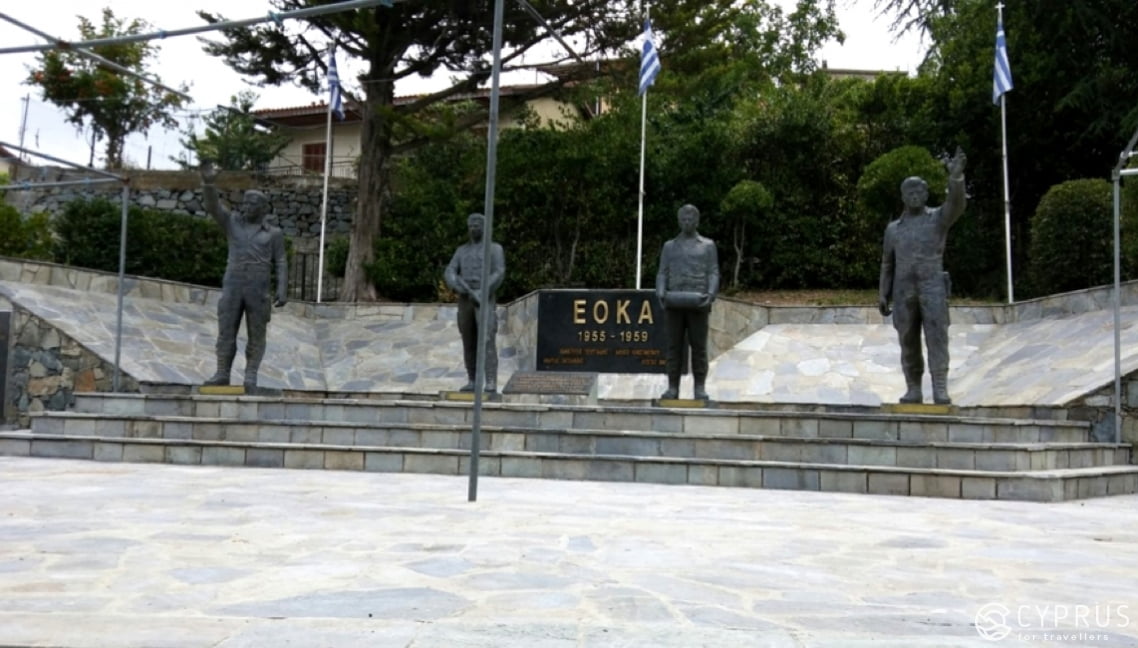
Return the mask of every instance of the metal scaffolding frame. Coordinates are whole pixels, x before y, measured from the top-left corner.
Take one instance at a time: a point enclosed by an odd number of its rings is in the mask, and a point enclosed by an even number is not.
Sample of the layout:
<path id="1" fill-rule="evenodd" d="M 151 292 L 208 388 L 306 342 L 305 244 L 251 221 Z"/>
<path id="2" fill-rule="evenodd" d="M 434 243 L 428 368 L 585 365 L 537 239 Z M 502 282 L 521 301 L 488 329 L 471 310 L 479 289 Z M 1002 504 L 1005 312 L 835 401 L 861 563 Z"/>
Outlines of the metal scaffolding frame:
<path id="1" fill-rule="evenodd" d="M 189 95 L 164 85 L 158 81 L 136 73 L 86 50 L 97 46 L 138 42 L 246 26 L 270 21 L 278 24 L 287 19 L 299 19 L 326 14 L 380 6 L 390 7 L 405 0 L 351 0 L 344 2 L 283 12 L 271 12 L 263 17 L 227 21 L 175 30 L 169 30 L 76 42 L 56 39 L 4 13 L 0 13 L 0 18 L 48 40 L 48 44 L 0 48 L 0 54 L 35 52 L 55 49 L 76 52 L 118 72 L 127 74 L 188 99 Z M 55 182 L 22 182 L 1 186 L 0 189 L 26 190 L 44 187 L 72 186 L 116 182 L 122 183 L 121 205 L 122 203 L 114 363 L 111 391 L 120 391 L 122 333 L 128 212 L 130 196 L 130 177 L 88 167 L 43 153 L 6 143 L 0 141 L 0 146 L 74 168 L 99 177 Z"/>

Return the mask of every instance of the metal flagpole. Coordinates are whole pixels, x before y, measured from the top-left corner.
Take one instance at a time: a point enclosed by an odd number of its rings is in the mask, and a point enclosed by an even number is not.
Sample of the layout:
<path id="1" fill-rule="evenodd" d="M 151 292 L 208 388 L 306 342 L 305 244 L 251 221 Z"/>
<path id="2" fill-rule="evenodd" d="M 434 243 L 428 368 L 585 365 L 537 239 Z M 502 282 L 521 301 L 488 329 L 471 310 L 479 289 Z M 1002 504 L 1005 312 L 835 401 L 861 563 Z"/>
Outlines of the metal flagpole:
<path id="1" fill-rule="evenodd" d="M 114 364 L 112 380 L 112 392 L 120 392 L 120 364 L 122 339 L 124 294 L 125 290 L 125 269 L 128 225 L 129 199 L 130 192 L 129 183 L 124 180 L 122 188 L 121 201 L 122 201 L 120 231 L 119 267 L 117 296 L 116 335 Z"/>
<path id="2" fill-rule="evenodd" d="M 484 225 L 481 274 L 479 291 L 478 336 L 472 429 L 468 492 L 468 501 L 473 502 L 477 500 L 479 465 L 481 420 L 486 361 L 486 341 L 491 313 L 489 307 L 491 294 L 488 283 L 493 231 L 494 198 L 499 116 L 501 55 L 504 7 L 504 0 L 495 0 L 493 31 L 493 57 L 491 90 L 489 114 L 485 197 L 484 202 Z"/>
<path id="3" fill-rule="evenodd" d="M 1006 93 L 1001 96 L 1001 112 L 1003 173 L 1005 217 L 1006 263 L 1007 282 L 1008 304 L 1014 303 L 1012 258 L 1012 246 L 1008 163 L 1006 127 Z"/>
<path id="4" fill-rule="evenodd" d="M 1006 131 L 1006 90 L 1000 93 L 1002 158 L 1005 217 L 1006 267 L 1008 304 L 1014 303 L 1012 256 L 1012 244 L 1008 166 L 1007 140 Z M 1002 11 L 1005 6 L 1001 3 L 997 3 L 999 33 L 998 37 L 1003 36 L 1002 17 Z M 997 50 L 997 67 L 999 64 L 1000 52 Z M 997 47 L 1001 46 L 997 42 Z"/>
<path id="5" fill-rule="evenodd" d="M 641 277 L 642 266 L 643 222 L 645 187 L 645 159 L 646 137 L 646 121 L 647 91 L 642 96 L 642 109 L 640 155 L 639 166 L 638 218 L 637 225 L 636 266 L 636 276 L 634 288 L 639 290 L 642 286 Z"/>
<path id="6" fill-rule="evenodd" d="M 326 142 L 322 200 L 319 243 L 318 262 L 317 293 L 316 301 L 321 304 L 322 298 L 325 236 L 329 194 L 329 178 L 331 171 L 331 163 L 333 150 L 332 129 L 332 103 L 329 99 L 326 118 Z"/>
<path id="7" fill-rule="evenodd" d="M 1122 433 L 1122 424 L 1121 403 L 1122 399 L 1121 376 L 1121 320 L 1120 311 L 1121 305 L 1120 256 L 1120 228 L 1121 210 L 1120 185 L 1122 176 L 1131 175 L 1138 175 L 1138 169 L 1129 169 L 1125 168 L 1133 154 L 1138 140 L 1138 131 L 1137 129 L 1120 155 L 1117 163 L 1112 172 L 1113 186 L 1113 238 L 1114 268 L 1113 309 L 1114 347 L 1114 443 L 1121 443 Z"/>
<path id="8" fill-rule="evenodd" d="M 1113 204 L 1114 208 L 1113 229 L 1114 280 L 1112 305 L 1113 309 L 1114 377 L 1114 420 L 1115 426 L 1114 443 L 1121 443 L 1121 354 L 1120 289 L 1120 188 L 1121 170 L 1116 169 L 1113 174 Z"/>
<path id="9" fill-rule="evenodd" d="M 646 118 L 648 89 L 644 86 L 642 94 L 641 135 L 639 169 L 638 211 L 637 228 L 636 263 L 635 283 L 634 288 L 638 290 L 642 287 L 642 258 L 645 181 L 646 129 Z M 641 3 L 644 15 L 645 25 L 649 24 L 650 17 L 649 15 L 650 7 Z M 638 84 L 642 82 L 644 60 L 642 54 L 640 72 L 638 78 Z"/>

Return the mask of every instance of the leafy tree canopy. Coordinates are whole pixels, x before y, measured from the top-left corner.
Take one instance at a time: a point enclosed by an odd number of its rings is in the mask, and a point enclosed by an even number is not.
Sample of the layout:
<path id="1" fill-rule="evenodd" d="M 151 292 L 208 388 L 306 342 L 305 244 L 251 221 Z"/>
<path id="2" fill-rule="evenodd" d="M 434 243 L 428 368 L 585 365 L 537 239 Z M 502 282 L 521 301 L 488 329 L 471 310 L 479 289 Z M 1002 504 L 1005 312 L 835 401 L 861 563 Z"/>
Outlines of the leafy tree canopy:
<path id="1" fill-rule="evenodd" d="M 172 111 L 183 104 L 183 98 L 136 77 L 119 72 L 75 51 L 51 50 L 41 53 L 26 82 L 40 87 L 44 98 L 65 110 L 69 121 L 79 127 L 89 123 L 97 137 L 106 140 L 106 163 L 109 168 L 121 168 L 123 164 L 123 144 L 128 134 L 147 131 L 156 124 L 172 129 L 176 124 Z M 158 51 L 158 46 L 146 41 L 100 45 L 89 49 L 92 53 L 141 75 L 146 75 L 148 66 Z M 143 33 L 149 26 L 144 21 L 119 19 L 109 7 L 102 10 L 102 24 L 97 26 L 87 18 L 79 16 L 79 31 L 80 41 Z"/>
<path id="2" fill-rule="evenodd" d="M 289 136 L 258 127 L 256 120 L 251 111 L 258 97 L 254 92 L 246 90 L 232 97 L 229 106 L 219 106 L 206 117 L 204 132 L 200 136 L 191 128 L 187 128 L 180 143 L 188 150 L 176 158 L 170 158 L 184 168 L 196 167 L 198 160 L 211 159 L 217 168 L 227 170 L 254 170 L 262 168 L 274 159 L 278 153 L 288 145 Z M 191 153 L 197 160 L 190 158 Z"/>
<path id="3" fill-rule="evenodd" d="M 318 92 L 325 77 L 326 52 L 333 42 L 341 52 L 363 63 L 357 84 L 348 83 L 347 94 L 357 99 L 363 117 L 358 201 L 347 262 L 343 300 L 367 300 L 377 296 L 367 276 L 390 196 L 391 158 L 397 153 L 486 121 L 484 110 L 461 113 L 423 110 L 445 100 L 475 89 L 490 78 L 493 0 L 477 0 L 470 2 L 400 2 L 391 6 L 316 16 L 296 25 L 269 23 L 223 31 L 225 40 L 207 43 L 207 52 L 223 57 L 232 68 L 267 84 L 294 82 Z M 835 32 L 831 0 L 800 0 L 797 10 L 772 29 L 759 29 L 773 16 L 783 16 L 757 0 L 664 0 L 653 4 L 652 13 L 671 75 L 725 65 L 730 61 L 792 61 L 801 67 L 808 66 L 806 53 Z M 632 0 L 548 0 L 532 4 L 546 22 L 577 49 L 577 54 L 590 62 L 618 57 L 633 64 L 635 38 L 641 30 L 640 3 Z M 503 26 L 502 71 L 538 68 L 557 70 L 552 81 L 535 85 L 518 100 L 556 93 L 565 87 L 609 71 L 631 75 L 634 66 L 563 65 L 574 60 L 563 50 L 539 64 L 523 57 L 551 35 L 520 3 L 506 2 Z M 444 70 L 453 74 L 451 87 L 396 106 L 394 102 L 394 84 L 403 78 L 431 76 Z M 271 0 L 275 10 L 286 11 L 324 3 L 317 0 Z M 733 84 L 721 82 L 703 93 L 714 100 Z M 728 66 L 733 75 L 747 75 L 746 65 Z M 222 20 L 221 16 L 202 12 L 201 16 L 210 23 Z M 750 74 L 770 72 L 764 67 Z"/>

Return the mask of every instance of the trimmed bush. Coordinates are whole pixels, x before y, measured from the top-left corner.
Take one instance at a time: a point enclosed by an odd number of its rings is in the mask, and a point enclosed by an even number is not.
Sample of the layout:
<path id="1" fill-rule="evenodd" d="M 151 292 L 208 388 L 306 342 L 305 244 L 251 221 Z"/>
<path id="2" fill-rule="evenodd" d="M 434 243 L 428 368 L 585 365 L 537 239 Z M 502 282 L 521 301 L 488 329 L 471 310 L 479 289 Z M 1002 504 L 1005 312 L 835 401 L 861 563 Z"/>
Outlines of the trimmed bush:
<path id="1" fill-rule="evenodd" d="M 221 286 L 227 257 L 227 243 L 224 232 L 210 219 L 130 207 L 128 213 L 126 273 L 208 286 Z M 118 271 L 119 244 L 121 225 L 121 205 L 105 199 L 71 201 L 65 206 L 56 223 L 57 238 L 54 251 L 54 259 L 60 263 L 112 272 Z"/>
<path id="2" fill-rule="evenodd" d="M 1110 182 L 1104 179 L 1078 179 L 1055 185 L 1042 198 L 1032 218 L 1029 276 L 1034 294 L 1040 295 L 1070 291 L 1110 283 L 1113 279 L 1113 190 Z"/>
<path id="3" fill-rule="evenodd" d="M 15 207 L 0 202 L 0 255 L 43 260 L 52 260 L 52 235 L 50 219 L 46 213 L 34 213 L 24 218 Z"/>
<path id="4" fill-rule="evenodd" d="M 847 285 L 861 287 L 875 286 L 879 278 L 882 237 L 889 222 L 899 217 L 902 211 L 901 184 L 908 177 L 919 176 L 929 184 L 929 205 L 936 206 L 942 202 L 947 188 L 947 171 L 943 163 L 936 159 L 924 148 L 916 146 L 904 146 L 888 152 L 867 165 L 857 184 L 857 201 L 846 224 L 842 251 L 847 258 Z"/>

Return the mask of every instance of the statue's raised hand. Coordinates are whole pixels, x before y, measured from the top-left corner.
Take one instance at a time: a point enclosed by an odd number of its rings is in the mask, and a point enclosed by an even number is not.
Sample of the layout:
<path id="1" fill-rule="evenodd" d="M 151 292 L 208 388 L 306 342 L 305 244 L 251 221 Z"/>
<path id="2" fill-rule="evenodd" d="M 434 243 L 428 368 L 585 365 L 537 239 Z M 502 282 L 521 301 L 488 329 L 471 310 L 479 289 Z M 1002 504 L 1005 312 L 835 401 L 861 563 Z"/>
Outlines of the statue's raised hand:
<path id="1" fill-rule="evenodd" d="M 962 149 L 958 145 L 954 157 L 948 162 L 948 169 L 950 177 L 957 178 L 962 177 L 966 164 L 967 158 Z"/>

